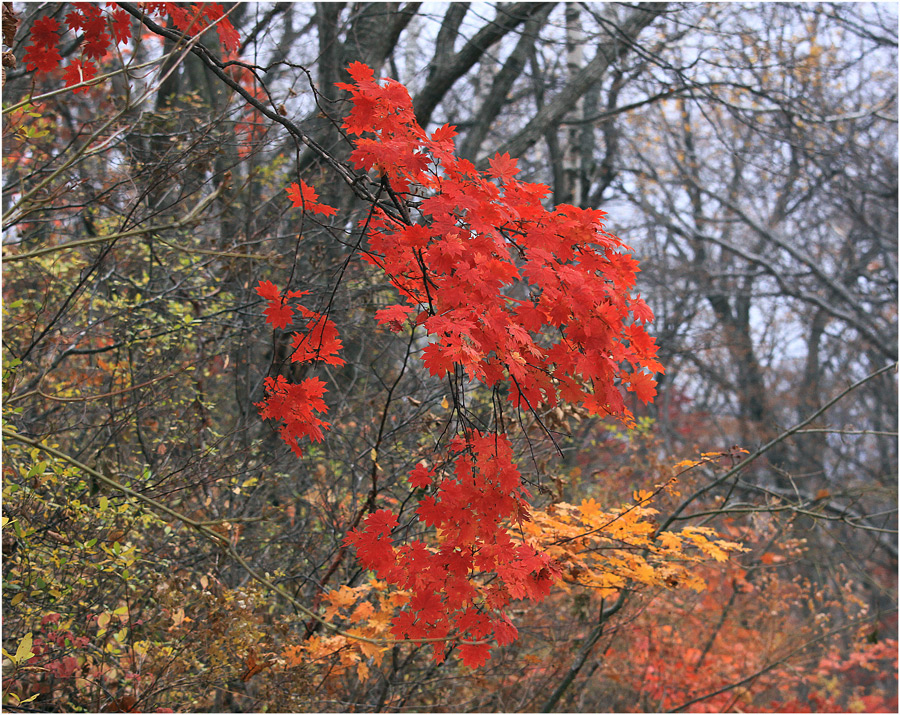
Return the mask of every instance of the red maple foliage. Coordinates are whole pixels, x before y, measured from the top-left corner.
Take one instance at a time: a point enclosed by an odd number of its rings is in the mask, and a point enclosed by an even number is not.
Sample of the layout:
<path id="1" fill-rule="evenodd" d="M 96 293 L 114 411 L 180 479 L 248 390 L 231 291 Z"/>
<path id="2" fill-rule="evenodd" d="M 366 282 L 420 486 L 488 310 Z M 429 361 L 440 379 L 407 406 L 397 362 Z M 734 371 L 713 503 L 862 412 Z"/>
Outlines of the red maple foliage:
<path id="1" fill-rule="evenodd" d="M 516 180 L 516 161 L 507 155 L 493 157 L 486 175 L 453 154 L 453 128 L 444 126 L 429 136 L 416 122 L 406 88 L 391 80 L 378 84 L 369 68 L 355 62 L 348 70 L 357 83 L 338 85 L 352 94 L 353 108 L 343 126 L 350 135 L 375 134 L 358 138 L 351 159 L 358 169 L 376 170 L 398 191 L 429 194 L 420 204 L 421 223 L 400 223 L 376 209 L 365 259 L 382 269 L 404 302 L 379 312 L 379 321 L 396 327 L 409 314 L 436 339 L 422 353 L 426 367 L 437 377 L 460 366 L 472 378 L 491 388 L 502 381 L 509 382 L 509 399 L 515 406 L 533 410 L 563 400 L 584 405 L 592 414 L 611 414 L 630 419 L 617 383 L 647 402 L 656 394 L 653 373 L 662 371 L 654 342 L 643 327 L 653 316 L 642 299 L 630 295 L 638 268 L 629 248 L 602 226 L 603 212 L 562 205 L 549 212 L 541 202 L 549 188 Z M 631 372 L 619 368 L 624 361 L 632 366 Z"/>
<path id="2" fill-rule="evenodd" d="M 418 205 L 418 221 L 401 221 L 376 206 L 364 223 L 370 233 L 363 259 L 382 270 L 402 301 L 376 312 L 377 322 L 399 332 L 410 319 L 433 339 L 422 351 L 423 364 L 436 378 L 460 371 L 489 388 L 504 387 L 513 406 L 532 411 L 564 401 L 581 404 L 588 412 L 633 421 L 619 387 L 624 387 L 646 403 L 656 394 L 653 373 L 662 371 L 653 339 L 644 330 L 653 315 L 642 299 L 630 295 L 638 268 L 629 248 L 602 226 L 603 212 L 563 204 L 550 211 L 541 204 L 549 188 L 517 180 L 517 161 L 506 154 L 491 158 L 486 174 L 454 154 L 454 128 L 446 125 L 429 134 L 416 122 L 407 88 L 392 80 L 377 83 L 370 68 L 356 61 L 347 68 L 354 82 L 337 84 L 351 94 L 352 108 L 342 127 L 356 138 L 351 160 L 356 168 L 379 173 L 383 189 L 425 197 Z M 387 508 L 372 512 L 346 538 L 365 568 L 411 595 L 407 607 L 392 620 L 394 637 L 430 641 L 437 662 L 447 657 L 449 641 L 457 642 L 462 663 L 475 668 L 489 660 L 491 645 L 511 643 L 518 635 L 504 610 L 515 599 L 542 600 L 561 573 L 551 558 L 530 544 L 512 540 L 507 526 L 528 519 L 528 497 L 506 433 L 468 430 L 452 439 L 437 471 L 420 464 L 408 475 L 411 486 L 427 490 L 415 513 L 420 523 L 433 529 L 433 537 L 395 544 L 399 516 Z M 322 382 L 295 390 L 280 378 L 267 380 L 268 399 L 260 405 L 263 417 L 283 420 L 282 435 L 296 453 L 298 438 L 321 439 Z M 257 290 L 268 302 L 267 321 L 281 329 L 291 322 L 295 309 L 308 321 L 304 331 L 296 334 L 294 360 L 338 363 L 339 337 L 332 321 L 303 307 L 291 308 L 273 284 L 264 281 Z M 294 207 L 328 216 L 336 211 L 319 203 L 315 189 L 301 182 L 287 189 Z"/>
<path id="3" fill-rule="evenodd" d="M 107 2 L 104 9 L 99 3 L 72 3 L 72 9 L 65 17 L 65 23 L 72 32 L 81 34 L 81 57 L 70 61 L 63 75 L 67 88 L 96 77 L 99 63 L 107 56 L 112 46 L 131 40 L 131 15 L 117 4 Z M 236 51 L 240 45 L 240 37 L 218 3 L 195 3 L 188 6 L 172 2 L 146 2 L 137 4 L 147 15 L 162 18 L 169 16 L 177 29 L 190 36 L 214 26 L 225 51 Z M 48 73 L 58 68 L 62 61 L 59 51 L 61 25 L 54 17 L 43 17 L 36 20 L 31 31 L 31 44 L 26 47 L 24 58 L 27 69 L 41 73 Z M 82 86 L 74 92 L 86 91 Z"/>
<path id="4" fill-rule="evenodd" d="M 330 428 L 328 424 L 317 417 L 328 410 L 323 398 L 326 391 L 324 382 L 317 378 L 308 378 L 298 385 L 289 384 L 283 376 L 265 379 L 266 399 L 256 405 L 264 419 L 271 419 L 283 422 L 279 432 L 284 440 L 298 456 L 303 456 L 297 441 L 306 438 L 316 442 L 323 440 L 322 430 Z M 340 367 L 346 362 L 338 354 L 343 347 L 335 324 L 325 316 L 300 305 L 291 306 L 287 302 L 308 295 L 307 291 L 289 291 L 283 296 L 271 281 L 261 281 L 255 291 L 268 303 L 265 312 L 267 322 L 280 330 L 293 322 L 295 313 L 306 322 L 302 330 L 294 333 L 292 362 L 321 362 Z"/>

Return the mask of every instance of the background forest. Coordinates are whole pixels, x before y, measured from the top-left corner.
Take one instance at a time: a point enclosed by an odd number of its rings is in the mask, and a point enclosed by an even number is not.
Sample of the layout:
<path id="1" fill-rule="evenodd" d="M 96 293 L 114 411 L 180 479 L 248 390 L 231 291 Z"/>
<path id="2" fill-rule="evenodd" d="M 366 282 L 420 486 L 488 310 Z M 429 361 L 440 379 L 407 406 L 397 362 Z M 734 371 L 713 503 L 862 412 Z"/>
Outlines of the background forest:
<path id="1" fill-rule="evenodd" d="M 897 711 L 897 7 L 891 3 L 123 3 L 3 3 L 3 708 L 17 711 L 486 711 Z M 466 160 L 511 203 L 516 180 L 550 187 L 540 203 L 558 219 L 596 216 L 624 243 L 601 254 L 622 277 L 639 261 L 635 285 L 604 284 L 631 307 L 621 329 L 647 366 L 660 362 L 655 398 L 617 371 L 622 405 L 605 418 L 590 400 L 514 401 L 517 352 L 504 357 L 509 386 L 489 385 L 455 359 L 439 370 L 426 361 L 458 326 L 417 321 L 398 308 L 398 278 L 380 269 L 379 217 L 437 229 L 435 194 L 457 227 L 491 223 L 472 194 L 402 182 L 424 151 L 381 133 L 379 163 L 360 164 L 360 131 L 374 131 L 373 107 L 404 100 L 398 85 L 365 85 L 363 65 L 406 86 L 429 152 Z M 452 621 L 452 594 L 404 586 L 403 573 L 376 564 L 375 543 L 416 564 L 439 554 L 453 528 L 490 510 L 458 499 L 470 461 L 473 474 L 521 481 L 532 496 L 496 523 L 511 559 L 503 571 L 446 564 L 475 595 Z M 306 387 L 305 437 L 288 448 L 273 417 L 277 379 Z M 573 298 L 559 333 L 574 341 L 579 304 Z M 424 292 L 440 270 L 418 250 Z M 525 584 L 513 600 L 491 601 L 504 583 Z M 508 301 L 540 301 L 520 283 L 506 293 Z M 569 277 L 578 261 L 562 261 L 547 281 Z M 502 271 L 494 253 L 468 269 Z M 456 629 L 425 643 L 446 616 Z M 453 299 L 480 307 L 463 285 Z M 581 300 L 584 316 L 595 316 L 595 301 Z"/>

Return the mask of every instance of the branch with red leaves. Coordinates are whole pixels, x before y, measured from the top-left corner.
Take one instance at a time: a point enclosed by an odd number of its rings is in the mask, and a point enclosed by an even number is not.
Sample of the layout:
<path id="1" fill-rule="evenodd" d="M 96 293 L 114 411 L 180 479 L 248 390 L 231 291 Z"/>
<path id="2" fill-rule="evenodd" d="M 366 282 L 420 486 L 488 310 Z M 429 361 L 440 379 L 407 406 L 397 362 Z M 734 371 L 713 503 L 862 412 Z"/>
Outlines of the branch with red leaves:
<path id="1" fill-rule="evenodd" d="M 377 81 L 369 67 L 355 62 L 347 69 L 354 82 L 337 84 L 351 95 L 352 107 L 342 126 L 356 140 L 350 158 L 355 170 L 373 173 L 403 207 L 402 220 L 373 202 L 372 212 L 360 225 L 369 240 L 361 258 L 382 272 L 397 294 L 397 303 L 376 312 L 376 322 L 397 333 L 410 324 L 432 339 L 420 354 L 425 368 L 435 377 L 459 374 L 490 389 L 504 389 L 513 408 L 532 412 L 564 402 L 576 403 L 592 415 L 613 415 L 627 423 L 634 421 L 621 393 L 623 388 L 647 403 L 655 395 L 654 373 L 661 371 L 653 338 L 644 329 L 654 316 L 641 298 L 632 294 L 638 265 L 627 246 L 603 227 L 604 212 L 563 205 L 549 211 L 541 204 L 549 188 L 517 180 L 517 161 L 505 154 L 495 156 L 484 175 L 454 153 L 455 128 L 446 125 L 428 134 L 416 121 L 407 88 L 392 80 Z M 362 566 L 409 595 L 408 606 L 394 617 L 391 631 L 397 639 L 432 640 L 435 661 L 441 662 L 448 652 L 441 639 L 464 639 L 459 651 L 464 664 L 476 668 L 489 660 L 491 641 L 503 646 L 518 636 L 505 611 L 514 599 L 542 600 L 561 573 L 551 558 L 533 545 L 514 541 L 508 529 L 529 519 L 528 498 L 508 435 L 499 431 L 483 433 L 462 424 L 462 431 L 436 459 L 440 471 L 420 464 L 409 473 L 410 486 L 426 491 L 415 512 L 419 522 L 432 536 L 398 543 L 399 515 L 384 507 L 371 513 L 346 536 L 345 544 L 354 547 Z M 267 399 L 259 405 L 263 417 L 282 421 L 281 436 L 299 456 L 298 439 L 322 440 L 325 384 L 313 377 L 293 387 L 282 377 L 266 380 Z M 289 326 L 297 313 L 307 324 L 294 336 L 292 361 L 339 365 L 340 340 L 335 325 L 325 316 L 289 302 L 305 295 L 297 291 L 282 292 L 265 280 L 256 291 L 267 301 L 266 320 L 278 329 Z M 314 189 L 302 182 L 287 189 L 295 207 L 327 217 L 336 211 L 320 203 Z M 425 199 L 408 203 L 410 193 Z"/>

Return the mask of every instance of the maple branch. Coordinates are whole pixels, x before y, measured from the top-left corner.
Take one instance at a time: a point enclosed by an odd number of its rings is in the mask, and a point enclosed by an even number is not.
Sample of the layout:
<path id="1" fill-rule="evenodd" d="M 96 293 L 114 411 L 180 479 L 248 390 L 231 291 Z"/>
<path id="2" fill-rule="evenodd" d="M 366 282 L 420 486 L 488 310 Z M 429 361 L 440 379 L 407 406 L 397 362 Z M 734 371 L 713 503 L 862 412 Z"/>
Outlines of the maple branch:
<path id="1" fill-rule="evenodd" d="M 226 543 L 224 537 L 206 528 L 206 525 L 214 522 L 196 521 L 172 509 L 155 499 L 132 489 L 118 482 L 105 474 L 90 467 L 73 457 L 55 448 L 45 445 L 38 441 L 24 436 L 8 428 L 2 428 L 3 438 L 32 446 L 70 464 L 111 488 L 146 504 L 156 510 L 180 521 L 209 539 L 221 545 Z"/>
<path id="2" fill-rule="evenodd" d="M 434 110 L 456 80 L 464 75 L 484 54 L 491 46 L 530 17 L 545 12 L 548 5 L 551 9 L 555 3 L 533 3 L 520 2 L 498 8 L 498 18 L 483 27 L 455 54 L 451 54 L 459 25 L 465 12 L 464 6 L 455 14 L 448 12 L 447 17 L 456 27 L 442 27 L 435 45 L 435 51 L 424 89 L 415 97 L 413 105 L 415 114 L 422 127 L 427 126 Z"/>
<path id="3" fill-rule="evenodd" d="M 366 501 L 358 511 L 354 519 L 345 532 L 350 532 L 358 526 L 363 516 L 374 509 L 378 491 L 377 484 L 377 473 L 381 469 L 377 461 L 377 454 L 383 439 L 384 428 L 386 424 L 388 412 L 394 392 L 404 374 L 407 367 L 415 332 L 412 330 L 402 366 L 396 379 L 389 389 L 384 406 L 375 443 L 372 449 L 376 457 L 372 462 L 371 480 L 372 484 Z M 348 546 L 342 543 L 337 554 L 318 584 L 322 590 L 344 558 L 348 550 Z M 305 638 L 309 638 L 319 629 L 319 622 L 314 623 L 307 623 Z"/>
<path id="4" fill-rule="evenodd" d="M 27 106 L 40 102 L 81 87 L 92 86 L 121 74 L 127 74 L 136 70 L 163 63 L 172 55 L 170 54 L 140 64 L 111 71 L 74 85 L 70 85 L 35 96 L 31 96 L 9 107 L 4 107 L 0 112 L 5 115 Z"/>
<path id="5" fill-rule="evenodd" d="M 136 107 L 141 106 L 151 94 L 157 91 L 157 87 L 149 86 L 140 97 L 130 102 L 113 114 L 110 119 L 100 126 L 78 149 L 73 152 L 73 156 L 18 199 L 8 212 L 13 212 L 13 217 L 2 226 L 6 230 L 22 220 L 46 202 L 38 202 L 29 206 L 28 202 L 64 172 L 73 166 L 79 159 L 88 158 L 98 153 L 108 145 L 116 135 L 126 132 L 124 128 L 119 130 L 95 148 L 89 151 L 92 143 L 109 127 Z M 188 39 L 183 50 L 175 49 L 159 60 L 168 60 L 180 52 L 166 72 L 160 83 L 168 77 L 198 44 L 203 31 L 196 36 Z M 178 39 L 185 39 L 180 34 Z"/>
<path id="6" fill-rule="evenodd" d="M 629 507 L 605 523 L 595 528 L 583 533 L 577 535 L 556 540 L 550 545 L 557 545 L 585 537 L 604 530 L 614 523 L 628 514 L 635 509 L 640 507 L 647 503 L 651 502 L 656 496 L 667 488 L 677 477 L 672 477 L 665 483 L 659 486 L 648 496 Z M 683 473 L 697 465 L 693 465 L 690 468 L 683 470 L 679 474 Z M 658 529 L 655 535 L 661 533 L 662 529 Z"/>
<path id="7" fill-rule="evenodd" d="M 581 69 L 561 91 L 548 103 L 541 108 L 524 128 L 501 145 L 496 151 L 501 154 L 508 153 L 512 156 L 520 156 L 543 135 L 551 126 L 555 126 L 573 107 L 577 98 L 583 95 L 587 89 L 597 83 L 612 63 L 627 53 L 640 33 L 660 15 L 664 13 L 667 3 L 645 2 L 630 6 L 630 13 L 614 36 L 611 32 L 607 43 L 598 50 L 593 60 Z"/>
<path id="8" fill-rule="evenodd" d="M 31 203 L 32 199 L 80 159 L 86 155 L 91 144 L 122 117 L 127 113 L 124 109 L 115 113 L 94 132 L 79 149 L 73 152 L 73 156 L 20 197 L 6 212 L 12 216 L 1 226 L 4 232 L 20 222 L 47 201 L 40 201 Z"/>
<path id="9" fill-rule="evenodd" d="M 431 280 L 428 274 L 427 266 L 424 259 L 422 249 L 418 249 L 413 251 L 422 274 L 422 283 L 425 290 L 428 303 L 428 308 L 429 314 L 433 316 L 436 312 L 434 307 L 430 289 Z"/>
<path id="10" fill-rule="evenodd" d="M 406 225 L 413 225 L 406 202 L 405 200 L 400 198 L 395 192 L 392 187 L 388 175 L 382 175 L 381 180 L 381 185 L 388 194 L 394 205 L 401 214 L 403 220 Z"/>
<path id="11" fill-rule="evenodd" d="M 59 245 L 46 247 L 25 253 L 3 255 L 2 260 L 6 262 L 15 262 L 34 258 L 60 251 L 70 250 L 84 246 L 154 233 L 159 233 L 174 229 L 184 228 L 193 223 L 200 220 L 199 214 L 207 208 L 211 202 L 220 196 L 225 187 L 223 182 L 210 194 L 203 198 L 184 216 L 176 221 L 165 225 L 143 227 L 115 233 L 67 242 Z M 169 242 L 157 237 L 163 243 L 174 249 L 192 253 L 198 253 L 225 257 L 267 259 L 272 257 L 259 254 L 248 254 L 183 247 Z"/>
<path id="12" fill-rule="evenodd" d="M 41 392 L 40 387 L 19 395 L 12 396 L 6 399 L 7 404 L 8 404 L 37 395 L 48 400 L 67 403 L 76 402 L 86 402 L 110 397 L 134 391 L 160 381 L 168 379 L 188 370 L 191 366 L 187 366 L 177 370 L 148 380 L 139 384 L 117 390 L 96 395 L 92 395 L 79 397 L 59 397 Z M 39 386 L 46 374 L 46 373 L 39 379 Z"/>
<path id="13" fill-rule="evenodd" d="M 828 276 L 822 266 L 812 259 L 808 252 L 793 245 L 791 241 L 778 234 L 773 228 L 765 226 L 750 215 L 734 201 L 718 193 L 714 193 L 697 183 L 693 176 L 686 175 L 687 179 L 696 190 L 706 194 L 737 215 L 761 238 L 773 244 L 806 268 L 830 291 L 845 302 L 854 311 L 852 317 L 846 317 L 832 305 L 834 300 L 815 300 L 815 295 L 809 298 L 822 308 L 848 321 L 867 338 L 876 349 L 889 359 L 897 360 L 897 346 L 878 335 L 878 327 L 866 320 L 872 315 L 841 282 Z M 774 275 L 776 272 L 760 259 L 750 259 L 765 268 Z"/>

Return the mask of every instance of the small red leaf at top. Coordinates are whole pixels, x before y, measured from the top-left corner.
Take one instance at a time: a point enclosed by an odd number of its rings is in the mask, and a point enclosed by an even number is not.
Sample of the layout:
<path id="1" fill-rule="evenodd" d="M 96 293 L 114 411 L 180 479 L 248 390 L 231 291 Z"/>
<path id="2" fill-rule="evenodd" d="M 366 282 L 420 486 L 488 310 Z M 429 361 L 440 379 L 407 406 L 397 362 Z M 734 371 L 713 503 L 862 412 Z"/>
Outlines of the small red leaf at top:
<path id="1" fill-rule="evenodd" d="M 507 152 L 503 154 L 497 154 L 489 160 L 490 170 L 486 173 L 491 177 L 500 179 L 503 181 L 511 180 L 519 170 L 517 167 L 517 159 L 511 158 Z"/>
<path id="2" fill-rule="evenodd" d="M 218 21 L 216 28 L 221 44 L 226 51 L 237 51 L 240 46 L 240 37 L 230 21 L 227 17 L 223 18 L 224 11 L 221 5 L 217 3 L 206 3 L 203 5 L 204 15 L 212 22 Z"/>
<path id="3" fill-rule="evenodd" d="M 373 80 L 373 70 L 363 63 L 356 61 L 347 66 L 347 71 L 353 79 L 357 82 L 369 81 Z"/>
<path id="4" fill-rule="evenodd" d="M 645 325 L 653 321 L 654 319 L 654 315 L 652 311 L 639 294 L 631 305 L 631 311 L 635 320 L 639 320 Z"/>
<path id="5" fill-rule="evenodd" d="M 117 7 L 112 14 L 112 29 L 116 44 L 128 42 L 131 38 L 131 16 L 125 11 Z"/>
<path id="6" fill-rule="evenodd" d="M 233 26 L 229 19 L 225 17 L 217 26 L 218 35 L 223 48 L 227 51 L 237 52 L 240 48 L 240 36 Z"/>
<path id="7" fill-rule="evenodd" d="M 322 204 L 318 204 L 318 196 L 316 190 L 301 180 L 300 184 L 292 183 L 286 190 L 293 206 L 308 211 L 325 215 L 334 215 L 338 212 L 335 208 Z"/>
<path id="8" fill-rule="evenodd" d="M 410 484 L 414 487 L 420 488 L 424 488 L 431 485 L 434 474 L 431 470 L 427 468 L 424 464 L 420 463 L 410 472 L 409 479 Z"/>
<path id="9" fill-rule="evenodd" d="M 449 124 L 444 124 L 433 132 L 431 136 L 431 140 L 437 142 L 449 140 L 457 135 L 456 127 Z"/>
<path id="10" fill-rule="evenodd" d="M 280 299 L 280 292 L 276 285 L 269 280 L 261 281 L 255 290 L 259 296 L 269 301 L 273 300 Z"/>
<path id="11" fill-rule="evenodd" d="M 34 22 L 31 32 L 31 38 L 34 44 L 46 46 L 55 45 L 60 39 L 57 33 L 60 26 L 58 21 L 51 17 L 42 17 Z"/>

